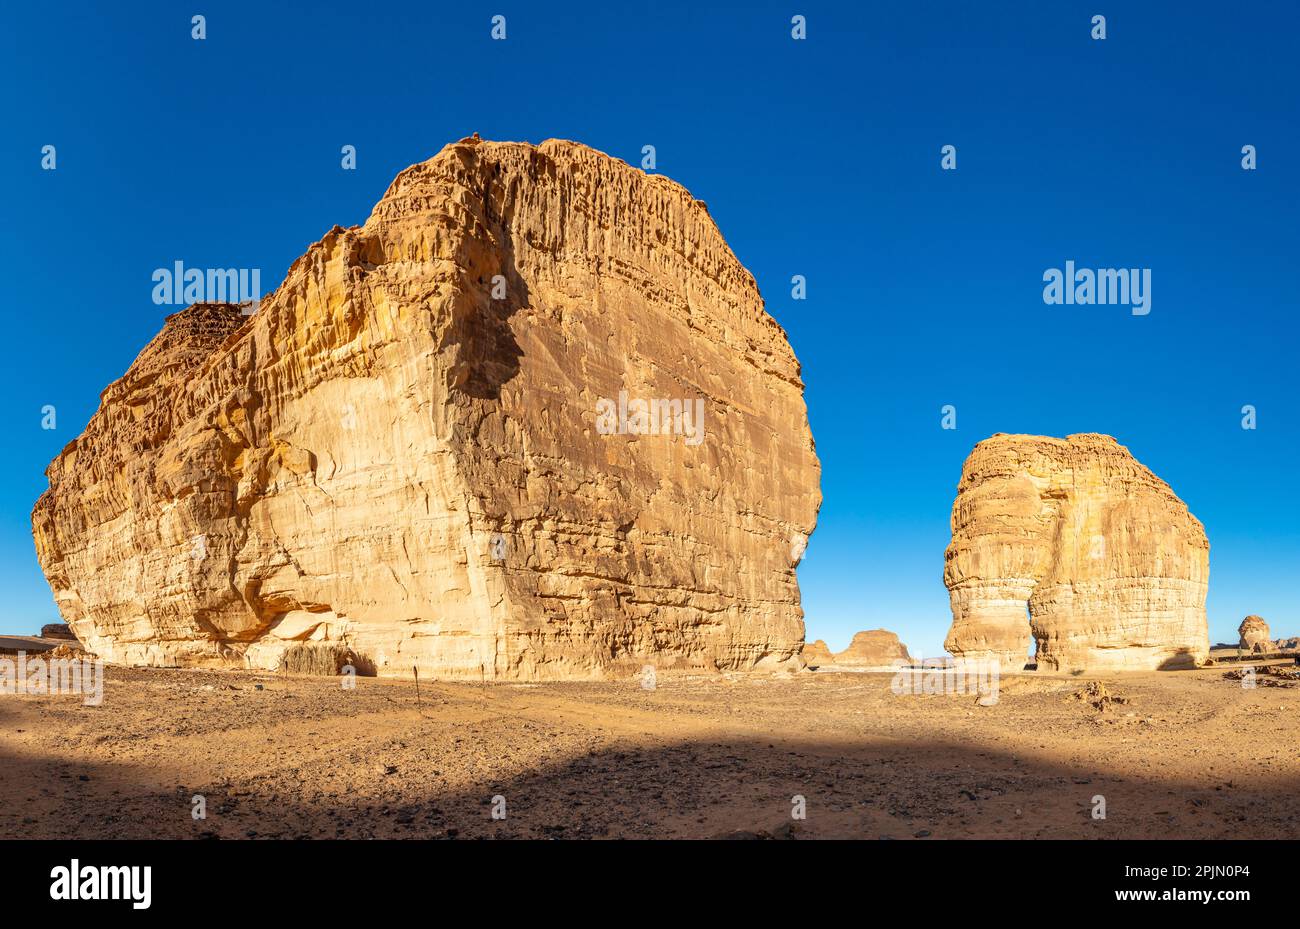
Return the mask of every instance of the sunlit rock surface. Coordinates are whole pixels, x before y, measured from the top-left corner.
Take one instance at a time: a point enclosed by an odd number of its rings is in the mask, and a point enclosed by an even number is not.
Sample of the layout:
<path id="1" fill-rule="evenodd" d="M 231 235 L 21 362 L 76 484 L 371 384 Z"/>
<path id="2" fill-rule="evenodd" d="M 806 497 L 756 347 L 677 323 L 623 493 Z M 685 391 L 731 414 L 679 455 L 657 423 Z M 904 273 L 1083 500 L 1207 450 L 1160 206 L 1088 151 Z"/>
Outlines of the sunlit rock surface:
<path id="1" fill-rule="evenodd" d="M 1257 615 L 1249 615 L 1243 620 L 1239 627 L 1239 647 L 1245 650 L 1255 652 L 1267 652 L 1271 646 L 1269 626 L 1263 618 Z"/>
<path id="2" fill-rule="evenodd" d="M 278 667 L 288 648 L 313 643 L 352 649 L 366 672 L 476 679 L 566 679 L 638 672 L 643 665 L 733 670 L 798 663 L 804 628 L 794 565 L 820 506 L 819 474 L 796 360 L 781 327 L 766 313 L 753 278 L 730 251 L 704 205 L 679 185 L 572 142 L 492 143 L 474 137 L 400 173 L 362 227 L 335 228 L 303 255 L 253 317 L 226 305 L 197 305 L 171 317 L 122 378 L 107 387 L 92 422 L 48 467 L 50 486 L 32 512 L 37 553 L 62 614 L 87 648 L 116 663 Z M 670 434 L 637 434 L 636 399 L 678 401 L 692 418 L 666 416 Z M 627 400 L 633 429 L 601 429 L 596 416 Z"/>
<path id="3" fill-rule="evenodd" d="M 1083 433 L 1065 438 L 999 434 L 976 445 L 964 465 L 951 517 L 952 539 L 946 553 L 945 578 L 954 619 L 944 647 L 957 657 L 998 660 L 1005 668 L 1023 667 L 1032 633 L 1040 668 L 1158 669 L 1193 666 L 1206 659 L 1209 647 L 1205 607 L 1208 578 L 1208 543 L 1203 527 L 1173 491 L 1110 436 Z"/>

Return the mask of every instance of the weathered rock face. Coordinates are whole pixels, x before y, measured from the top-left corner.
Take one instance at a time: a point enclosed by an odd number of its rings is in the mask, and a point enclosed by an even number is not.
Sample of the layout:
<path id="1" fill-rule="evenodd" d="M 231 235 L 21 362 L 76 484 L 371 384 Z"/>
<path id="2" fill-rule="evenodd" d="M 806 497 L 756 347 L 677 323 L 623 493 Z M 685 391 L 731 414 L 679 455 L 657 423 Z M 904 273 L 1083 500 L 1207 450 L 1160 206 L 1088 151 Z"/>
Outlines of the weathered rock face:
<path id="1" fill-rule="evenodd" d="M 40 637 L 45 638 L 55 638 L 75 641 L 75 637 L 66 623 L 44 624 L 40 631 Z"/>
<path id="2" fill-rule="evenodd" d="M 804 634 L 793 556 L 814 526 L 821 491 L 798 365 L 780 325 L 767 315 L 754 280 L 731 253 L 704 206 L 679 185 L 570 142 L 489 143 L 474 137 L 400 173 L 363 227 L 335 228 L 293 265 L 284 282 L 250 318 L 229 306 L 198 305 L 172 316 L 122 379 L 107 387 L 91 424 L 48 468 L 50 486 L 32 512 L 37 553 L 62 613 L 88 648 L 109 660 L 131 664 L 214 663 L 275 668 L 289 649 L 317 643 L 332 656 L 347 648 L 381 674 L 471 678 L 578 678 L 637 672 L 644 665 L 739 669 L 797 661 Z M 678 401 L 646 411 L 638 400 Z"/>
<path id="3" fill-rule="evenodd" d="M 856 632 L 848 647 L 844 651 L 834 654 L 833 658 L 835 665 L 843 667 L 891 667 L 895 661 L 912 661 L 905 645 L 900 641 L 898 635 L 883 629 Z"/>
<path id="4" fill-rule="evenodd" d="M 1267 622 L 1261 617 L 1257 615 L 1252 615 L 1245 617 L 1238 629 L 1240 638 L 1239 643 L 1239 648 L 1255 652 L 1261 652 L 1268 651 L 1270 647 L 1270 632 Z"/>
<path id="5" fill-rule="evenodd" d="M 1202 526 L 1172 490 L 1108 435 L 1082 434 L 1058 438 L 999 434 L 978 444 L 965 462 L 952 513 L 952 541 L 946 552 L 945 577 L 954 619 L 944 646 L 956 657 L 999 660 L 1007 669 L 1019 669 L 1027 659 L 1027 631 L 1033 634 L 1040 669 L 1150 669 L 1194 666 L 1209 656 L 1205 607 L 1208 579 L 1208 543 Z"/>

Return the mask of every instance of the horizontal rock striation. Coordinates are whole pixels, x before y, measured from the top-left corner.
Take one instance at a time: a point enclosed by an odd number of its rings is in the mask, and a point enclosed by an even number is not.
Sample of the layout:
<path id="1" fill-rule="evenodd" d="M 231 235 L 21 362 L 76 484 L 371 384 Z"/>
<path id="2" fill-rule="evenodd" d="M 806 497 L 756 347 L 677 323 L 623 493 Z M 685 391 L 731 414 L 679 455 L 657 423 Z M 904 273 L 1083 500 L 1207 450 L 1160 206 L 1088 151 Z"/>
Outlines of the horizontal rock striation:
<path id="1" fill-rule="evenodd" d="M 643 665 L 730 670 L 798 662 L 804 632 L 793 552 L 812 532 L 820 503 L 819 476 L 797 362 L 781 327 L 766 313 L 754 280 L 731 253 L 704 205 L 679 185 L 572 142 L 491 143 L 474 136 L 401 173 L 360 228 L 334 228 L 292 265 L 283 284 L 249 317 L 226 305 L 197 305 L 173 316 L 120 380 L 110 385 L 85 432 L 56 458 L 32 517 L 37 553 L 61 612 L 84 644 L 107 660 L 134 665 L 217 664 L 273 669 L 314 642 L 310 667 L 354 654 L 365 673 L 475 679 L 569 679 L 638 672 Z M 663 400 L 665 430 L 648 432 L 637 399 Z M 612 430 L 598 418 L 622 402 L 632 426 Z"/>
<path id="2" fill-rule="evenodd" d="M 1208 543 L 1203 527 L 1174 492 L 1109 435 L 1081 434 L 1064 438 L 999 434 L 976 445 L 964 465 L 951 517 L 952 539 L 946 553 L 945 578 L 954 619 L 944 647 L 959 658 L 996 659 L 1007 669 L 1020 669 L 1027 660 L 1028 637 L 1032 634 L 1040 669 L 1156 669 L 1196 666 L 1209 655 L 1205 607 L 1208 579 Z"/>

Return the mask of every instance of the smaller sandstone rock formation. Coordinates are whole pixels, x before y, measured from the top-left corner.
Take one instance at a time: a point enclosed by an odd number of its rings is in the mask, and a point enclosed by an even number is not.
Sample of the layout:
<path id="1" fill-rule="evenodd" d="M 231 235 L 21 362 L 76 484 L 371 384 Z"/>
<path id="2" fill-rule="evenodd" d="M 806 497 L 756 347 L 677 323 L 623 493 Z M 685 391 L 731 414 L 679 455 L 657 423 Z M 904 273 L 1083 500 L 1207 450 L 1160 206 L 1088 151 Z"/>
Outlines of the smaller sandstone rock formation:
<path id="1" fill-rule="evenodd" d="M 40 633 L 41 638 L 52 638 L 72 640 L 75 641 L 76 637 L 66 623 L 43 624 Z"/>
<path id="2" fill-rule="evenodd" d="M 808 666 L 815 667 L 832 663 L 833 656 L 824 640 L 819 639 L 811 643 L 806 643 L 801 654 Z"/>
<path id="3" fill-rule="evenodd" d="M 895 633 L 882 629 L 856 632 L 847 650 L 834 654 L 834 661 L 840 667 L 890 667 L 897 659 L 908 662 L 912 660 L 906 647 Z"/>
<path id="4" fill-rule="evenodd" d="M 86 659 L 96 657 L 81 648 L 79 642 L 64 642 L 44 653 L 46 658 L 53 659 Z"/>
<path id="5" fill-rule="evenodd" d="M 1300 670 L 1283 665 L 1265 665 L 1239 668 L 1225 672 L 1223 676 L 1225 680 L 1247 682 L 1256 687 L 1274 687 L 1291 688 L 1300 684 Z"/>
<path id="6" fill-rule="evenodd" d="M 1115 705 L 1125 705 L 1131 702 L 1128 698 L 1111 693 L 1104 683 L 1097 681 L 1090 681 L 1083 689 L 1074 693 L 1071 699 L 1088 703 L 1100 712 L 1105 712 Z"/>
<path id="7" fill-rule="evenodd" d="M 832 654 L 824 641 L 819 639 L 810 644 L 805 644 L 802 655 L 808 666 L 832 666 L 844 668 L 891 668 L 899 661 L 911 663 L 912 659 L 906 647 L 899 639 L 898 634 L 883 629 L 856 632 L 848 648 L 841 652 Z"/>
<path id="8" fill-rule="evenodd" d="M 944 647 L 957 658 L 998 660 L 1007 670 L 1024 667 L 1029 637 L 1035 641 L 1037 667 L 1055 671 L 1081 669 L 1148 670 L 1197 666 L 1209 652 L 1205 605 L 1208 583 L 1208 542 L 1203 527 L 1173 490 L 1109 435 L 1077 434 L 1063 438 L 999 434 L 977 444 L 965 462 L 951 516 L 952 540 L 946 552 L 945 578 L 954 619 Z"/>
<path id="9" fill-rule="evenodd" d="M 1270 650 L 1270 632 L 1267 622 L 1261 617 L 1257 615 L 1252 615 L 1245 617 L 1238 629 L 1240 639 L 1239 648 L 1255 653 L 1262 653 Z"/>

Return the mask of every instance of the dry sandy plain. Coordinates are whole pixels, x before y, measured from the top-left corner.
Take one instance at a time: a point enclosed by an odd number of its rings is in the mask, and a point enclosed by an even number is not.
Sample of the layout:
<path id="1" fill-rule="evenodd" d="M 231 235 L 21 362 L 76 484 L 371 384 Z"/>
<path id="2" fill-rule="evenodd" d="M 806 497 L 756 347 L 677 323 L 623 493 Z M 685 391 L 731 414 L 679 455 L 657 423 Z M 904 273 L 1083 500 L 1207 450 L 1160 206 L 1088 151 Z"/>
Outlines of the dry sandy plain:
<path id="1" fill-rule="evenodd" d="M 11 696 L 0 699 L 0 832 L 3 838 L 177 837 L 218 838 L 746 837 L 939 839 L 973 837 L 1047 838 L 1300 837 L 1300 685 L 1241 687 L 1217 667 L 1193 671 L 1070 676 L 1039 673 L 1003 677 L 999 703 L 981 708 L 971 696 L 895 696 L 887 673 L 804 673 L 796 675 L 659 676 L 657 689 L 645 690 L 639 681 L 527 685 L 422 683 L 419 704 L 413 682 L 361 678 L 351 692 L 332 679 L 205 671 L 107 669 L 103 705 L 85 707 L 78 697 Z M 1091 680 L 1129 702 L 1097 706 L 1076 696 Z M 791 820 L 792 796 L 806 797 L 806 820 Z M 192 796 L 206 797 L 207 818 L 192 818 Z M 506 819 L 492 819 L 493 796 L 505 797 Z M 1091 816 L 1096 794 L 1105 797 L 1106 819 Z"/>

